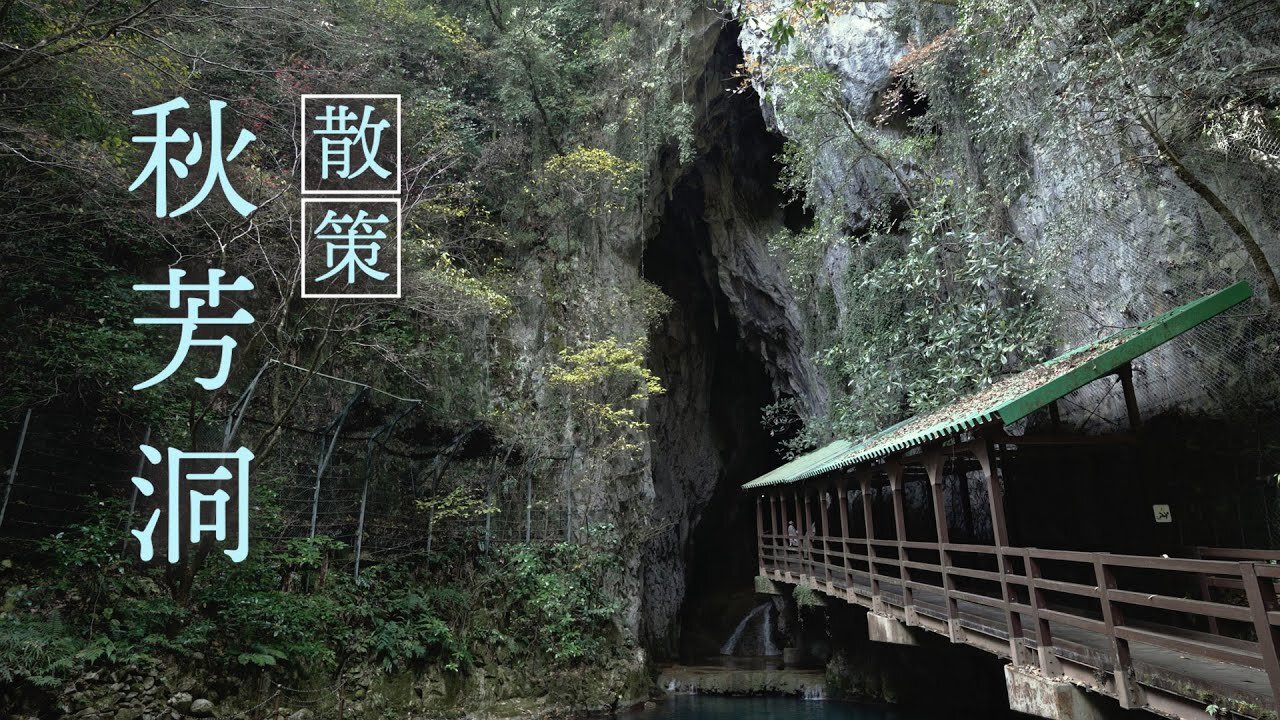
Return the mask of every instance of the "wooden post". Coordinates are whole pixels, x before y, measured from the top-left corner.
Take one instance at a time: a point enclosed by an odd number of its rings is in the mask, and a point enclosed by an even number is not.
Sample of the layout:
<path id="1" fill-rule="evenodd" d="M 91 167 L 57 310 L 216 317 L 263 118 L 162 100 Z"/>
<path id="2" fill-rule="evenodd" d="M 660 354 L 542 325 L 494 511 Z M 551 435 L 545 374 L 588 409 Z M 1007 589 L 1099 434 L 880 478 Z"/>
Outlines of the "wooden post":
<path id="1" fill-rule="evenodd" d="M 1115 629 L 1124 626 L 1124 615 L 1120 605 L 1109 600 L 1109 590 L 1117 588 L 1113 572 L 1103 561 L 1104 554 L 1094 553 L 1093 558 L 1095 577 L 1099 590 L 1101 607 L 1114 663 L 1114 677 L 1117 699 L 1121 707 L 1127 709 L 1142 706 L 1139 689 L 1135 683 L 1129 644 L 1128 640 L 1116 637 Z"/>
<path id="2" fill-rule="evenodd" d="M 796 530 L 795 543 L 796 559 L 796 573 L 802 581 L 804 577 L 804 512 L 800 510 L 800 491 L 791 491 L 791 501 L 795 503 L 796 519 Z M 791 542 L 790 528 L 787 528 L 787 542 Z"/>
<path id="3" fill-rule="evenodd" d="M 1131 364 L 1127 363 L 1117 370 L 1122 386 L 1130 427 L 1135 431 L 1141 428 L 1141 419 L 1133 383 Z"/>
<path id="4" fill-rule="evenodd" d="M 893 461 L 888 461 L 885 465 L 887 477 L 890 485 L 893 503 L 900 583 L 904 606 L 904 614 L 907 625 L 917 625 L 917 617 L 914 599 L 914 590 L 908 585 L 911 581 L 910 571 L 905 564 L 907 557 L 907 549 L 904 544 L 907 539 L 905 515 L 905 503 L 902 466 Z"/>
<path id="5" fill-rule="evenodd" d="M 829 503 L 830 493 L 829 489 L 820 489 L 818 498 L 822 535 L 822 553 L 825 582 L 830 586 L 831 582 L 830 541 L 829 517 Z"/>
<path id="6" fill-rule="evenodd" d="M 758 558 L 758 574 L 765 575 L 764 533 L 763 506 L 763 495 L 757 496 L 756 507 L 757 546 Z"/>
<path id="7" fill-rule="evenodd" d="M 839 504 L 839 514 L 841 534 L 840 550 L 845 577 L 845 588 L 847 597 L 852 585 L 848 540 L 849 536 L 847 485 L 847 479 L 842 478 L 837 489 L 837 500 Z"/>
<path id="8" fill-rule="evenodd" d="M 1029 655 L 1025 643 L 1021 617 L 1011 606 L 1018 600 L 1008 579 L 1009 569 L 1005 553 L 1010 548 L 1003 499 L 1003 489 L 996 474 L 991 443 L 984 438 L 972 445 L 973 453 L 979 462 L 988 495 L 995 549 L 1002 593 L 1011 660 L 1016 665 L 1030 665 Z"/>
<path id="9" fill-rule="evenodd" d="M 869 469 L 863 469 L 859 475 L 859 479 L 862 495 L 865 530 L 867 543 L 866 548 L 870 586 L 872 599 L 872 608 L 874 612 L 883 612 L 883 602 L 881 596 L 881 590 L 875 563 L 876 555 L 876 549 L 872 543 L 876 538 L 872 508 L 869 494 L 871 477 Z"/>
<path id="10" fill-rule="evenodd" d="M 1258 577 L 1253 563 L 1245 562 L 1240 564 L 1242 580 L 1253 618 L 1259 651 L 1270 683 L 1274 699 L 1280 703 L 1280 635 L 1270 621 L 1269 612 L 1277 610 L 1277 600 L 1273 578 Z"/>
<path id="11" fill-rule="evenodd" d="M 791 528 L 791 516 L 787 514 L 787 498 L 780 492 L 778 495 L 778 506 L 782 511 L 782 573 L 789 575 L 791 574 L 791 533 L 787 530 Z"/>
<path id="12" fill-rule="evenodd" d="M 816 582 L 816 577 L 814 572 L 813 545 L 814 533 L 810 531 L 814 524 L 812 518 L 812 508 L 810 502 L 810 495 L 806 488 L 802 488 L 801 492 L 804 500 L 803 507 L 804 526 L 801 531 L 802 541 L 802 546 L 805 552 L 806 568 L 806 575 L 809 581 L 808 585 L 813 586 Z"/>
<path id="13" fill-rule="evenodd" d="M 952 642 L 961 642 L 963 631 L 959 623 L 959 615 L 957 602 L 953 595 L 954 589 L 953 580 L 948 570 L 950 564 L 949 543 L 949 534 L 945 506 L 945 478 L 943 473 L 945 458 L 938 449 L 934 449 L 925 453 L 923 461 L 930 482 L 937 536 L 940 572 L 942 576 L 948 623 L 949 635 Z"/>
<path id="14" fill-rule="evenodd" d="M 780 547 L 779 537 L 784 534 L 784 530 L 779 523 L 777 496 L 775 491 L 768 494 L 770 507 L 770 519 L 773 530 L 770 542 L 770 556 L 773 571 L 778 569 L 778 562 L 780 557 L 785 558 L 785 546 L 780 553 Z"/>
<path id="15" fill-rule="evenodd" d="M 1041 672 L 1047 677 L 1056 677 L 1062 674 L 1061 665 L 1053 649 L 1053 639 L 1050 625 L 1040 612 L 1048 606 L 1042 590 L 1035 584 L 1042 576 L 1038 560 L 1032 557 L 1029 550 L 1024 548 L 1022 552 L 1026 574 L 1028 581 L 1029 598 L 1036 626 L 1038 659 Z"/>

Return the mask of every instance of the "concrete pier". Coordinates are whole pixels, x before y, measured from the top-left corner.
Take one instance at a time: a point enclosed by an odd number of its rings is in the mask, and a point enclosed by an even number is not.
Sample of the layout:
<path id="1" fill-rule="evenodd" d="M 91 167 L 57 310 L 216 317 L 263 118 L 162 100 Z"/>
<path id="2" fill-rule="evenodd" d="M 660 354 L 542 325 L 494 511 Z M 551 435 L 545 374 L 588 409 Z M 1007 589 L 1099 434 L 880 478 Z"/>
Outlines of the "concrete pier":
<path id="1" fill-rule="evenodd" d="M 1108 716 L 1102 703 L 1103 698 L 1069 682 L 1047 678 L 1034 669 L 1010 664 L 1004 667 L 1010 707 L 1014 711 L 1052 720 L 1104 720 Z"/>

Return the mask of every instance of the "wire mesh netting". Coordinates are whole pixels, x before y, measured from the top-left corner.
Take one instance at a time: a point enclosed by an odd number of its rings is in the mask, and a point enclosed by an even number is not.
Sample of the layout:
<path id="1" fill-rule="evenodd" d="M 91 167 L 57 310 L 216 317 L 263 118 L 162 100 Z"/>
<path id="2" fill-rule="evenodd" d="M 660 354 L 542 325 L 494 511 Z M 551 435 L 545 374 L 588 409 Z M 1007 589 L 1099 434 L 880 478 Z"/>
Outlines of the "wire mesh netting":
<path id="1" fill-rule="evenodd" d="M 1240 240 L 1206 202 L 1161 168 L 1126 164 L 1104 179 L 1077 166 L 1058 169 L 1077 180 L 1056 196 L 1049 212 L 1047 238 L 1056 248 L 1058 267 L 1055 308 L 1065 347 L 1092 341 L 1241 280 L 1249 281 L 1255 297 L 1133 362 L 1136 382 L 1145 413 L 1155 415 L 1168 411 L 1252 422 L 1274 418 L 1280 391 L 1280 329 L 1275 309 L 1268 307 L 1262 277 Z M 1280 238 L 1280 215 L 1267 198 L 1280 197 L 1280 141 L 1259 130 L 1190 145 L 1184 160 L 1221 193 L 1237 201 L 1260 201 L 1235 212 L 1247 216 L 1256 236 L 1266 239 Z M 1101 382 L 1070 395 L 1063 404 L 1065 413 L 1081 424 L 1100 430 L 1117 427 L 1124 419 L 1124 399 L 1117 382 Z"/>

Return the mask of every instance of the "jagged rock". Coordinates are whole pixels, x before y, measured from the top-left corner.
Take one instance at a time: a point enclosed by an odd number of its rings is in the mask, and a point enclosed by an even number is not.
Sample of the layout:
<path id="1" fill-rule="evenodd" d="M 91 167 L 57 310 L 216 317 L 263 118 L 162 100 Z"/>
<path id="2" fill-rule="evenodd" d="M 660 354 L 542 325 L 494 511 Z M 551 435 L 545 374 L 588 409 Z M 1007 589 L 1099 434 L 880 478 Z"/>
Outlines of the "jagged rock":
<path id="1" fill-rule="evenodd" d="M 308 709 L 301 709 L 288 716 L 288 720 L 314 720 L 315 717 L 313 712 Z"/>
<path id="2" fill-rule="evenodd" d="M 186 714 L 190 709 L 194 699 L 190 693 L 185 692 L 179 692 L 170 697 L 167 704 L 174 709 L 176 713 Z"/>
<path id="3" fill-rule="evenodd" d="M 156 680 L 155 676 L 147 676 L 143 681 L 141 686 L 144 691 L 152 688 L 155 684 Z"/>
<path id="4" fill-rule="evenodd" d="M 210 717 L 214 715 L 215 707 L 214 703 L 208 699 L 200 698 L 191 703 L 188 713 L 193 716 L 198 717 Z"/>
<path id="5" fill-rule="evenodd" d="M 135 708 L 122 708 L 117 711 L 113 717 L 113 720 L 141 720 L 144 716 L 143 712 L 139 709 Z"/>

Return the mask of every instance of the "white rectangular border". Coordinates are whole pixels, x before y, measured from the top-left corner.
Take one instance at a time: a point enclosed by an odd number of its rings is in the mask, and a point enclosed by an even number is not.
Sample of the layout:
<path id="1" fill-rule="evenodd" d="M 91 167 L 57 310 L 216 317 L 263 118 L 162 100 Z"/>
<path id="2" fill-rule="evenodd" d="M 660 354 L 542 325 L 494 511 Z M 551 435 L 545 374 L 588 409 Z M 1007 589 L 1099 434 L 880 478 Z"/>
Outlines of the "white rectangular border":
<path id="1" fill-rule="evenodd" d="M 402 103 L 400 94 L 301 94 L 300 115 L 301 194 L 316 196 L 383 196 L 394 195 L 398 196 L 402 194 Z M 396 166 L 395 170 L 396 180 L 395 190 L 347 190 L 307 189 L 306 177 L 307 173 L 307 143 L 306 130 L 307 113 L 306 108 L 308 99 L 394 99 L 396 103 Z"/>
<path id="2" fill-rule="evenodd" d="M 350 197 L 312 197 L 301 199 L 300 221 L 301 229 L 301 242 L 300 249 L 302 298 L 307 299 L 317 298 L 360 299 L 398 299 L 402 297 L 403 272 L 401 233 L 401 202 L 400 198 Z M 396 251 L 397 261 L 396 268 L 397 284 L 395 293 L 353 294 L 308 293 L 307 254 L 307 239 L 310 233 L 306 221 L 307 204 L 325 201 L 336 202 L 388 203 L 395 204 L 396 230 Z"/>

